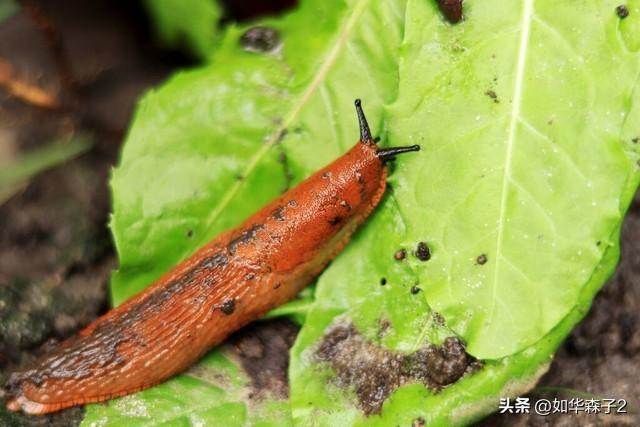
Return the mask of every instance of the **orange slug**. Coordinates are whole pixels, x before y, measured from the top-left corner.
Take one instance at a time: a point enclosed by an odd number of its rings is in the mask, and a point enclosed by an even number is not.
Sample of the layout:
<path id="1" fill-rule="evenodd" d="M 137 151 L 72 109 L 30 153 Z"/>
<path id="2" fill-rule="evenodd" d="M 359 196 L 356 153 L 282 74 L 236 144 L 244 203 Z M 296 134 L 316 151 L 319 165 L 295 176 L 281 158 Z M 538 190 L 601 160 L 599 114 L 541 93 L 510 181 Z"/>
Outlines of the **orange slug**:
<path id="1" fill-rule="evenodd" d="M 380 149 L 373 140 L 359 100 L 355 102 L 360 128 L 360 139 L 351 150 L 254 214 L 239 227 L 220 234 L 147 288 L 93 322 L 76 335 L 64 341 L 52 352 L 41 357 L 30 366 L 12 374 L 7 383 L 8 396 L 7 409 L 34 414 L 45 414 L 76 405 L 102 401 L 132 393 L 155 385 L 188 368 L 206 352 L 243 326 L 295 297 L 302 288 L 309 284 L 344 247 L 355 230 L 368 216 L 379 202 L 385 190 L 387 173 L 386 162 L 394 159 L 397 154 L 420 150 L 419 145 Z"/>

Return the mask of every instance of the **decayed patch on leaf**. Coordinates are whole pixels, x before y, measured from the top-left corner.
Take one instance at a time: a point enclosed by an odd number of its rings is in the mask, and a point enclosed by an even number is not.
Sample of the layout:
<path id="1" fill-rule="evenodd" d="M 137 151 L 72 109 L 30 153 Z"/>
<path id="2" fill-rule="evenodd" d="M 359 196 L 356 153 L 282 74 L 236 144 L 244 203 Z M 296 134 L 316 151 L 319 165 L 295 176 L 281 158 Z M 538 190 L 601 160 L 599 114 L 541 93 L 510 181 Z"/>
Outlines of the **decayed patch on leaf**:
<path id="1" fill-rule="evenodd" d="M 407 383 L 420 382 L 436 392 L 455 382 L 468 373 L 474 372 L 481 367 L 481 363 L 466 353 L 464 343 L 456 337 L 447 337 L 441 346 L 430 344 L 410 354 L 406 354 L 386 349 L 367 340 L 355 327 L 352 323 L 340 323 L 330 328 L 325 334 L 314 354 L 317 361 L 329 363 L 336 374 L 335 382 L 340 388 L 354 388 L 360 409 L 367 415 L 379 413 L 385 400 L 399 387 Z"/>

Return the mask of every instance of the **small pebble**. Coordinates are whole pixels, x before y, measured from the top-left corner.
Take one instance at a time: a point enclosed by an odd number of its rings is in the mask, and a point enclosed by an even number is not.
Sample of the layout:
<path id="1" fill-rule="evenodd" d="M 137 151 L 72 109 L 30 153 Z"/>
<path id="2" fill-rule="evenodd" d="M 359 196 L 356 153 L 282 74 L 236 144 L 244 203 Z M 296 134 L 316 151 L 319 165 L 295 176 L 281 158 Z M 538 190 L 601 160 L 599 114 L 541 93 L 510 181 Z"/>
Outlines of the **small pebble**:
<path id="1" fill-rule="evenodd" d="M 425 242 L 419 242 L 417 246 L 417 248 L 415 252 L 415 256 L 420 260 L 423 261 L 427 261 L 431 258 L 431 254 L 430 250 L 428 246 Z"/>
<path id="2" fill-rule="evenodd" d="M 400 249 L 394 253 L 394 259 L 399 261 L 405 259 L 406 257 L 406 250 L 404 249 Z"/>

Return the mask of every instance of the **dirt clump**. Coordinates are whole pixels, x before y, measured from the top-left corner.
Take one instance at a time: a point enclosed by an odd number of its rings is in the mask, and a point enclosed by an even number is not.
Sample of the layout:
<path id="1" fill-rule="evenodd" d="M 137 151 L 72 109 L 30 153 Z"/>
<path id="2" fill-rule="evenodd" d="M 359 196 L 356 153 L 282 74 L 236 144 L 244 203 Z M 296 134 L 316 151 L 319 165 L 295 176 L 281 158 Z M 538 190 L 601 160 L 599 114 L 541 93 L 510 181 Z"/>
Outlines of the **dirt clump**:
<path id="1" fill-rule="evenodd" d="M 328 362 L 336 373 L 336 384 L 344 389 L 354 387 L 360 409 L 367 415 L 379 413 L 385 400 L 400 386 L 413 382 L 421 382 L 431 389 L 437 391 L 455 382 L 468 372 L 478 368 L 478 364 L 466 352 L 463 342 L 455 337 L 447 337 L 441 346 L 430 344 L 410 354 L 406 354 L 386 349 L 369 341 L 359 333 L 352 323 L 335 325 L 325 335 L 315 353 L 317 361 Z"/>

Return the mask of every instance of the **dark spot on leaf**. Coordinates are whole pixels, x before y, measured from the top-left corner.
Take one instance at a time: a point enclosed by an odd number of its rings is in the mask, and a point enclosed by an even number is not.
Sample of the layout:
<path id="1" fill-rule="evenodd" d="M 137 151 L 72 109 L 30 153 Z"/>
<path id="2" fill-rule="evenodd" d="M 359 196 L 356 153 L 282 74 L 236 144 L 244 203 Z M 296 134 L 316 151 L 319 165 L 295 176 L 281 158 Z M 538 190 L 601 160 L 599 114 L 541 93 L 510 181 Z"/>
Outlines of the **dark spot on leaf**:
<path id="1" fill-rule="evenodd" d="M 433 320 L 437 325 L 444 326 L 445 324 L 445 320 L 443 316 L 439 312 L 435 312 L 435 310 L 432 314 Z"/>
<path id="2" fill-rule="evenodd" d="M 426 423 L 424 419 L 425 418 L 419 417 L 412 421 L 412 423 L 411 427 L 423 427 L 427 424 Z"/>
<path id="3" fill-rule="evenodd" d="M 256 52 L 261 53 L 270 52 L 276 49 L 281 43 L 279 34 L 275 29 L 263 26 L 256 26 L 248 29 L 240 38 L 240 42 L 244 50 L 251 52 Z"/>
<path id="4" fill-rule="evenodd" d="M 430 250 L 428 246 L 425 242 L 419 242 L 416 249 L 415 254 L 415 255 L 419 260 L 423 261 L 427 261 L 431 258 L 431 254 Z"/>
<path id="5" fill-rule="evenodd" d="M 383 286 L 387 284 L 387 279 L 383 277 L 383 278 L 380 279 L 380 285 L 382 285 Z"/>
<path id="6" fill-rule="evenodd" d="M 463 0 L 437 0 L 440 9 L 449 22 L 454 23 L 458 23 L 462 18 L 462 6 Z"/>
<path id="7" fill-rule="evenodd" d="M 193 236 L 193 229 L 192 231 L 191 229 L 187 231 L 186 235 L 189 239 L 190 238 Z"/>
<path id="8" fill-rule="evenodd" d="M 384 402 L 397 388 L 408 383 L 419 382 L 435 391 L 455 382 L 467 373 L 472 372 L 479 367 L 472 357 L 466 354 L 464 344 L 456 337 L 448 337 L 441 346 L 430 344 L 410 354 L 392 351 L 370 342 L 358 332 L 354 325 L 350 323 L 335 325 L 326 332 L 315 353 L 316 361 L 329 363 L 336 375 L 335 385 L 355 390 L 359 408 L 367 415 L 379 413 Z"/>
<path id="9" fill-rule="evenodd" d="M 413 295 L 414 293 L 414 295 L 420 292 L 421 290 L 421 288 L 416 285 L 415 285 L 413 286 L 412 286 L 411 290 L 410 290 Z"/>
<path id="10" fill-rule="evenodd" d="M 379 325 L 378 334 L 377 333 L 378 338 L 381 338 L 385 336 L 391 326 L 391 321 L 385 318 L 381 318 L 379 321 Z"/>
<path id="11" fill-rule="evenodd" d="M 398 249 L 394 254 L 394 259 L 400 261 L 400 260 L 404 260 L 406 257 L 406 250 L 404 249 Z"/>
<path id="12" fill-rule="evenodd" d="M 280 143 L 286 137 L 288 133 L 288 129 L 286 128 L 284 128 L 280 130 L 280 131 L 277 135 L 275 143 Z M 267 141 L 268 143 L 268 140 Z M 285 157 L 286 159 L 286 156 Z"/>
<path id="13" fill-rule="evenodd" d="M 600 240 L 596 242 L 596 246 L 600 246 L 601 245 L 601 241 Z"/>
<path id="14" fill-rule="evenodd" d="M 617 14 L 619 18 L 623 19 L 629 16 L 629 11 L 626 5 L 620 5 L 616 7 L 616 14 Z"/>
<path id="15" fill-rule="evenodd" d="M 640 137 L 634 137 L 633 139 L 632 137 L 632 142 L 635 143 L 636 143 L 640 142 Z"/>
<path id="16" fill-rule="evenodd" d="M 478 265 L 484 265 L 488 260 L 486 254 L 482 254 L 477 257 L 476 261 Z"/>
<path id="17" fill-rule="evenodd" d="M 492 99 L 495 103 L 499 103 L 499 100 L 497 95 L 495 91 L 493 90 L 487 90 L 485 93 L 486 95 Z"/>
<path id="18" fill-rule="evenodd" d="M 226 315 L 230 315 L 234 312 L 235 308 L 235 300 L 233 299 L 226 299 L 228 300 L 224 301 L 220 307 L 220 310 Z"/>

